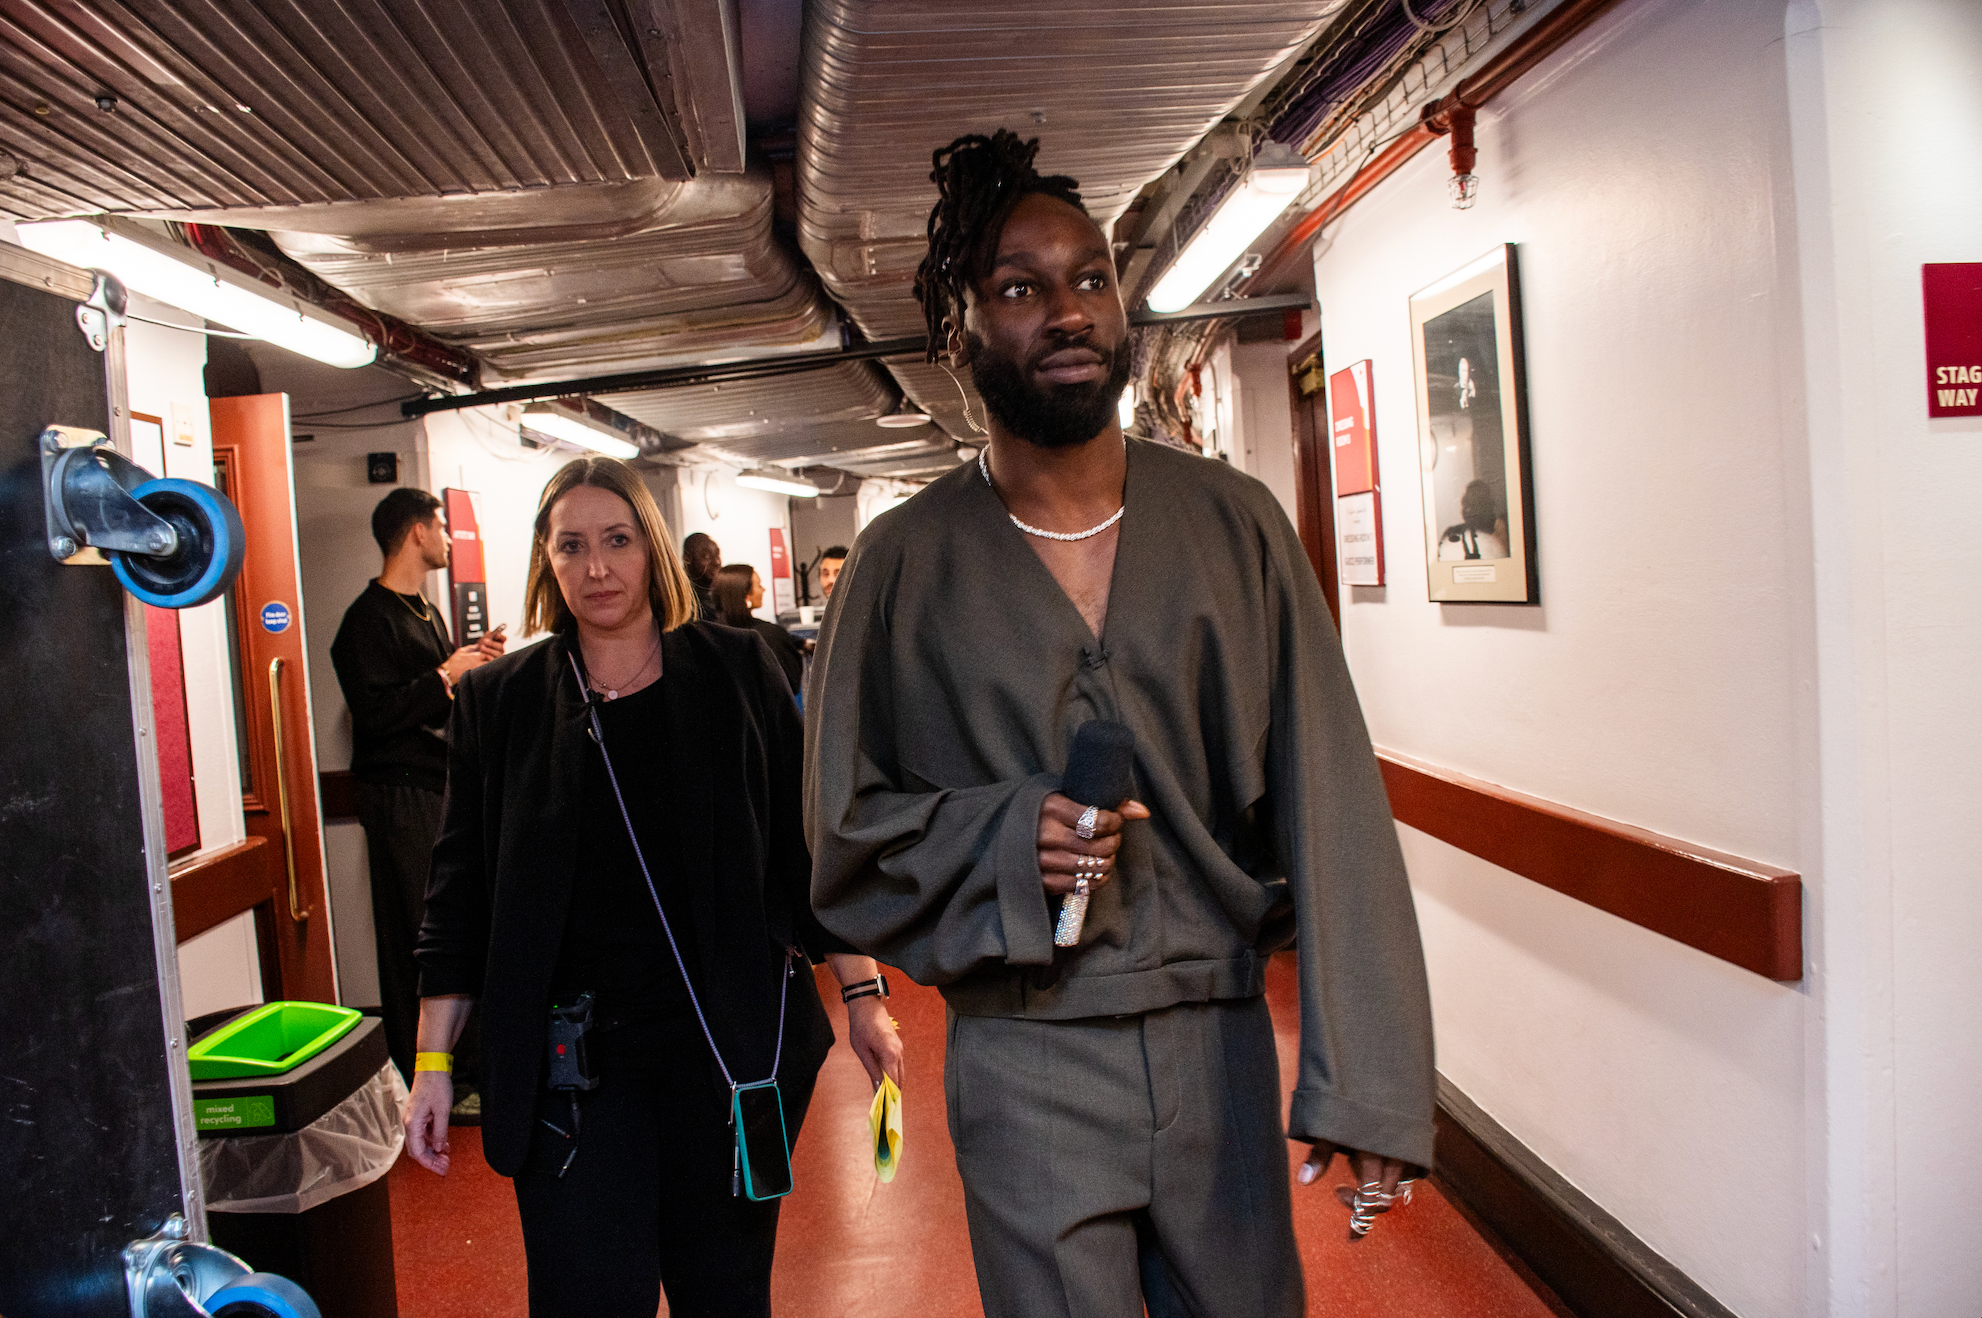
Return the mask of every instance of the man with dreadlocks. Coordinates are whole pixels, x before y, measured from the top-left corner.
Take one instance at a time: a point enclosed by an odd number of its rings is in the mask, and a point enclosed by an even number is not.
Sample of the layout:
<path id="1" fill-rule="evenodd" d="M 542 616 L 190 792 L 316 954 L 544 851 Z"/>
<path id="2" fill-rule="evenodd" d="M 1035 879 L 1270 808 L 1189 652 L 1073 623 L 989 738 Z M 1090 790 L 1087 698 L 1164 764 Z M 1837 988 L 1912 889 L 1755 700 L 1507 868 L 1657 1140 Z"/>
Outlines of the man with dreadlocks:
<path id="1" fill-rule="evenodd" d="M 945 1088 L 982 1297 L 990 1318 L 1292 1317 L 1305 1311 L 1282 1132 L 1312 1145 L 1304 1185 L 1346 1150 L 1356 1171 L 1355 1225 L 1399 1199 L 1399 1177 L 1432 1160 L 1432 1045 L 1423 957 L 1395 829 L 1340 648 L 1300 542 L 1266 487 L 1218 462 L 1122 436 L 1115 407 L 1128 377 L 1128 328 L 1110 250 L 1070 179 L 1035 172 L 1036 144 L 1006 132 L 962 138 L 934 154 L 939 195 L 917 284 L 935 348 L 969 372 L 990 416 L 986 449 L 865 529 L 829 603 L 808 711 L 807 810 L 817 916 L 841 937 L 944 992 L 950 1011 Z M 1057 791 L 1075 729 L 1098 718 L 1132 728 L 1137 801 L 1074 802 Z M 1263 999 L 1269 955 L 1297 942 L 1302 1025 L 1297 1086 L 1285 1129 L 1273 1030 Z M 1093 895 L 1078 945 L 1056 949 L 1054 904 L 1082 883 Z"/>

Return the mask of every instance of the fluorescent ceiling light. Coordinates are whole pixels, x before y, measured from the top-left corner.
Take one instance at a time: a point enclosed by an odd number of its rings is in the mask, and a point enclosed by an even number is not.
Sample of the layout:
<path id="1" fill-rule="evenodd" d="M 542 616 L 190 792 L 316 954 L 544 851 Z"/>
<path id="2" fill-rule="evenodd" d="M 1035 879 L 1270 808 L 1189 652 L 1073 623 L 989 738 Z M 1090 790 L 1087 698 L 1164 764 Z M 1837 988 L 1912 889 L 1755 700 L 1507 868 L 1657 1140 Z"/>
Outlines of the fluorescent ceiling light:
<path id="1" fill-rule="evenodd" d="M 743 487 L 784 494 L 796 497 L 817 497 L 821 491 L 815 485 L 797 479 L 760 472 L 743 473 L 736 477 L 736 484 Z"/>
<path id="2" fill-rule="evenodd" d="M 640 449 L 617 432 L 599 423 L 565 410 L 551 407 L 525 409 L 521 422 L 525 428 L 561 441 L 615 458 L 629 459 L 639 456 Z"/>
<path id="3" fill-rule="evenodd" d="M 1226 197 L 1212 217 L 1197 233 L 1148 296 L 1148 307 L 1159 313 L 1175 312 L 1192 304 L 1295 199 L 1308 183 L 1308 163 L 1294 150 L 1276 142 L 1259 151 L 1245 180 Z"/>
<path id="4" fill-rule="evenodd" d="M 371 364 L 377 353 L 374 345 L 343 322 L 187 249 L 168 242 L 139 227 L 112 219 L 99 223 L 75 219 L 17 224 L 18 241 L 27 248 L 74 265 L 107 271 L 135 292 L 336 367 L 353 368 Z"/>

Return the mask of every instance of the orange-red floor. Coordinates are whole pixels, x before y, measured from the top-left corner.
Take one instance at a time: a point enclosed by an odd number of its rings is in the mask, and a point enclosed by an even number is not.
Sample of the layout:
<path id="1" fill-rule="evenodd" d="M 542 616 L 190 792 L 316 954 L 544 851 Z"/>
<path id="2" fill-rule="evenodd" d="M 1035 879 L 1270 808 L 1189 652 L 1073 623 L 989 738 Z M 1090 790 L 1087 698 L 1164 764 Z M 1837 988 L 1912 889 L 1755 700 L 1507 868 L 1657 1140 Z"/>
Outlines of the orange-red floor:
<path id="1" fill-rule="evenodd" d="M 894 1011 L 909 1050 L 901 1172 L 891 1185 L 875 1183 L 865 1125 L 870 1088 L 858 1063 L 842 1044 L 825 1064 L 794 1159 L 797 1191 L 784 1202 L 774 1283 L 774 1309 L 784 1318 L 980 1318 L 960 1187 L 948 1140 L 941 1086 L 944 1009 L 939 995 L 891 974 Z M 1352 1242 L 1331 1187 L 1349 1179 L 1338 1161 L 1326 1185 L 1295 1187 L 1296 1221 L 1312 1313 L 1337 1318 L 1544 1318 L 1564 1312 L 1535 1291 L 1432 1185 L 1421 1185 L 1411 1206 L 1385 1217 L 1367 1239 Z M 444 1182 L 403 1158 L 390 1174 L 398 1294 L 402 1318 L 523 1318 L 527 1311 L 520 1231 L 509 1183 L 482 1163 L 478 1131 L 462 1130 L 454 1135 L 454 1170 Z M 1276 961 L 1268 981 L 1286 1078 L 1291 1081 L 1297 1016 L 1290 965 Z M 1300 1158 L 1290 1144 L 1289 1173 Z"/>

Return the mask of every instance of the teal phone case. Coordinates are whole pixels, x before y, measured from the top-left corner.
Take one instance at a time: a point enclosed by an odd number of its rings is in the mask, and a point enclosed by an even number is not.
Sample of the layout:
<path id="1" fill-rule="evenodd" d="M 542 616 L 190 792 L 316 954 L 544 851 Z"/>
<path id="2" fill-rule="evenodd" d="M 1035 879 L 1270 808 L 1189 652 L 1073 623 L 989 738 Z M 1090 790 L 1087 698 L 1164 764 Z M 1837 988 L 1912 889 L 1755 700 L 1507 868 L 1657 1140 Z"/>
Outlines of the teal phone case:
<path id="1" fill-rule="evenodd" d="M 777 1091 L 777 1081 L 771 1080 L 748 1085 L 737 1086 L 732 1093 L 732 1128 L 739 1143 L 739 1154 L 743 1137 L 743 1115 L 741 1109 L 741 1095 L 745 1090 L 767 1088 Z M 773 1194 L 759 1194 L 754 1187 L 750 1162 L 747 1157 L 740 1157 L 743 1189 L 746 1198 L 760 1202 L 788 1195 L 795 1186 L 795 1176 L 792 1184 Z M 780 1093 L 777 1108 L 780 1126 L 779 1131 L 788 1168 L 790 1161 L 790 1147 L 788 1130 L 785 1125 Z"/>

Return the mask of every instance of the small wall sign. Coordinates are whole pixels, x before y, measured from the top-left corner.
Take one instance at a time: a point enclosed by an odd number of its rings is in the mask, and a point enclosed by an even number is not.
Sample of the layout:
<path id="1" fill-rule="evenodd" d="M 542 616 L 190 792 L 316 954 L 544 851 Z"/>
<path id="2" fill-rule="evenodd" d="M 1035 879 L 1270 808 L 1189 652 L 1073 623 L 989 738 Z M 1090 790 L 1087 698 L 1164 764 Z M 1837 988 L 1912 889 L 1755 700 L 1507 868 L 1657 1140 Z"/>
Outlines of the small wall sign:
<path id="1" fill-rule="evenodd" d="M 1933 417 L 1982 416 L 1982 263 L 1923 264 L 1923 302 L 1925 327 L 1928 416 Z"/>
<path id="2" fill-rule="evenodd" d="M 265 630 L 271 633 L 280 633 L 286 631 L 291 624 L 292 616 L 289 607 L 281 602 L 270 602 L 263 607 L 260 614 L 261 622 Z"/>

